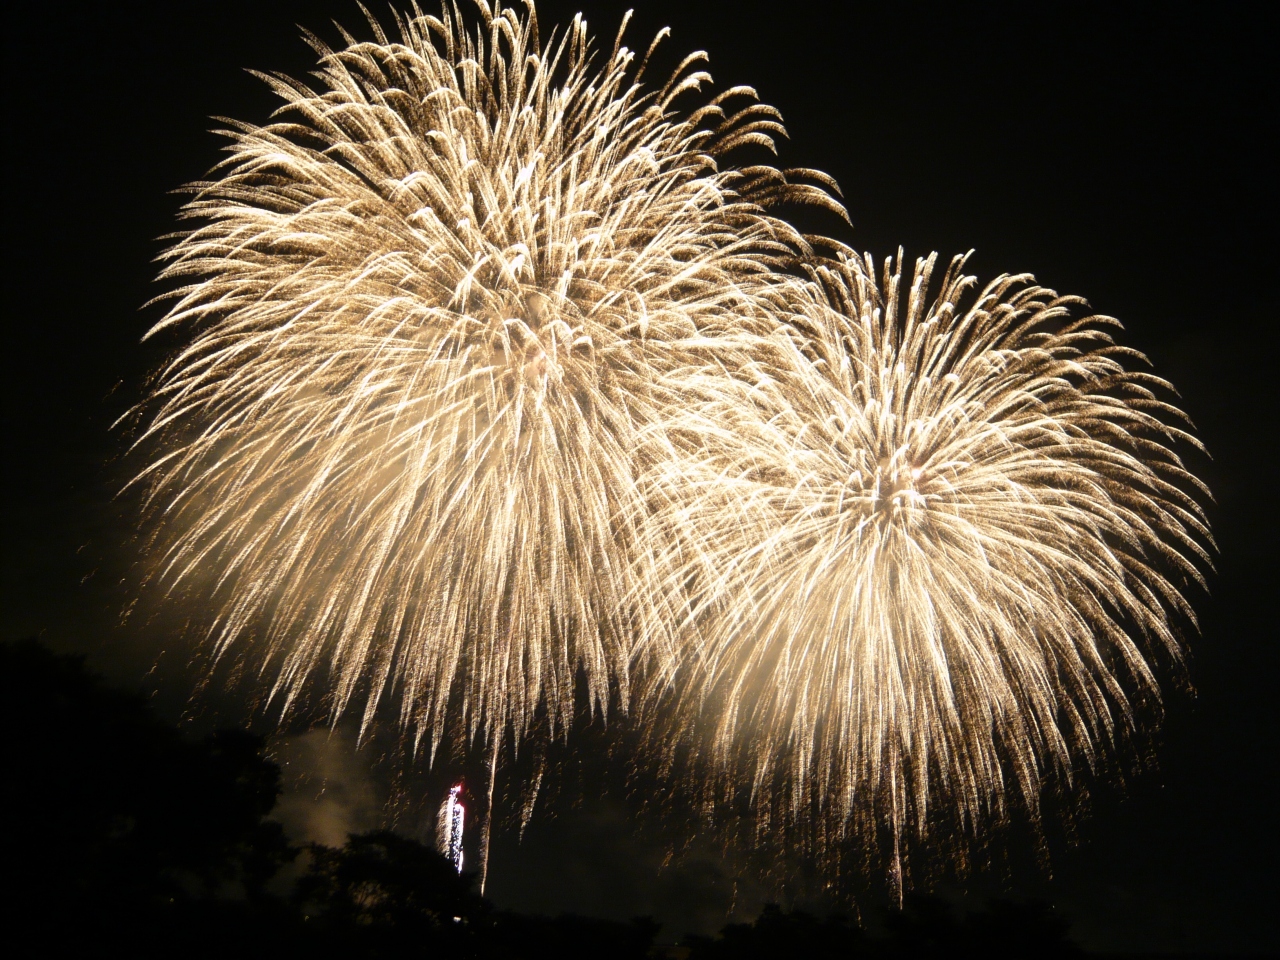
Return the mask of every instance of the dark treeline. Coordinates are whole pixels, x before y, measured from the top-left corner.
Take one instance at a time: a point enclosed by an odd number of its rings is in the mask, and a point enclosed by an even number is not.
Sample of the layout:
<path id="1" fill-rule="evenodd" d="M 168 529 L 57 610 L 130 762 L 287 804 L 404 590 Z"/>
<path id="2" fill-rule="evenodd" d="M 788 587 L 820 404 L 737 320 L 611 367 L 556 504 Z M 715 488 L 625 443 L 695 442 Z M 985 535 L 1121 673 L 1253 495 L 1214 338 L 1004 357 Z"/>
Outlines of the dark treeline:
<path id="1" fill-rule="evenodd" d="M 985 911 L 958 918 L 941 899 L 911 898 L 902 910 L 885 913 L 883 929 L 873 936 L 844 916 L 822 918 L 769 906 L 753 923 L 729 925 L 715 938 L 689 936 L 678 946 L 657 946 L 660 926 L 649 917 L 622 922 L 566 915 L 550 918 L 505 913 L 477 894 L 474 875 L 457 875 L 447 860 L 429 846 L 387 830 L 351 836 L 342 848 L 295 844 L 270 816 L 281 790 L 280 769 L 265 756 L 262 738 L 232 729 L 196 741 L 157 718 L 144 697 L 108 687 L 76 657 L 55 654 L 36 641 L 0 643 L 0 702 L 5 722 L 5 886 L 18 901 L 17 926 L 35 934 L 51 955 L 62 945 L 92 945 L 93 952 L 184 957 L 260 955 L 365 958 L 445 955 L 461 958 L 681 958 L 687 960 L 915 955 L 1066 956 L 1080 952 L 1068 938 L 1068 926 L 1045 905 L 992 902 Z"/>

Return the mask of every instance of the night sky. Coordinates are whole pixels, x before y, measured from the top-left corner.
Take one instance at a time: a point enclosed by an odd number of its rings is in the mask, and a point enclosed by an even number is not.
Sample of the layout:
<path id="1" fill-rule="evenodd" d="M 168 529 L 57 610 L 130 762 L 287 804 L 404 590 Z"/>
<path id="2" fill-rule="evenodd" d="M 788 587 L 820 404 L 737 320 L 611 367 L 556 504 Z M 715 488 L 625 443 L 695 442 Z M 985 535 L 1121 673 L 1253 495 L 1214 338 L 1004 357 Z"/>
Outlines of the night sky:
<path id="1" fill-rule="evenodd" d="M 974 4 L 640 4 L 627 36 L 635 48 L 669 24 L 664 67 L 696 48 L 708 51 L 717 88 L 747 83 L 782 111 L 790 133 L 781 164 L 822 168 L 839 180 L 854 226 L 815 216 L 809 225 L 878 255 L 976 252 L 969 266 L 981 279 L 1021 271 L 1124 322 L 1123 338 L 1175 384 L 1212 457 L 1191 460 L 1217 498 L 1210 512 L 1221 555 L 1184 670 L 1160 664 L 1165 716 L 1148 741 L 1123 745 L 1108 773 L 1081 778 L 1091 801 L 1047 833 L 1047 863 L 1037 863 L 1017 829 L 993 840 L 997 852 L 968 879 L 942 875 L 936 889 L 961 903 L 998 895 L 1049 900 L 1074 921 L 1078 941 L 1105 950 L 1278 950 L 1275 803 L 1277 723 L 1274 552 L 1275 337 L 1276 189 L 1277 61 L 1263 7 L 1041 6 Z M 295 23 L 340 44 L 332 18 L 361 34 L 362 15 L 353 0 L 279 2 L 32 4 L 5 32 L 7 80 L 6 485 L 0 638 L 39 636 L 58 649 L 82 651 L 115 682 L 148 689 L 165 715 L 194 725 L 247 724 L 270 735 L 290 788 L 278 812 L 293 834 L 339 843 L 344 832 L 389 822 L 410 832 L 424 828 L 449 772 L 398 774 L 389 730 L 357 753 L 348 728 L 308 730 L 318 715 L 278 722 L 254 705 L 252 684 L 199 688 L 202 668 L 181 628 L 193 610 L 121 618 L 134 596 L 135 513 L 129 499 L 112 498 L 128 471 L 127 434 L 110 426 L 136 400 L 167 347 L 139 342 L 161 313 L 153 261 L 182 201 L 172 190 L 203 175 L 220 157 L 213 115 L 264 122 L 274 100 L 245 67 L 304 75 L 314 60 Z M 551 788 L 521 843 L 509 828 L 496 836 L 488 894 L 504 907 L 622 917 L 654 913 L 672 937 L 754 915 L 766 897 L 810 897 L 799 886 L 754 882 L 743 853 L 697 843 L 665 870 L 661 809 L 645 802 L 646 774 L 625 779 L 621 761 L 560 750 Z M 540 3 L 543 31 L 582 8 L 597 34 L 611 42 L 625 3 Z M 593 728 L 580 750 L 610 739 Z"/>

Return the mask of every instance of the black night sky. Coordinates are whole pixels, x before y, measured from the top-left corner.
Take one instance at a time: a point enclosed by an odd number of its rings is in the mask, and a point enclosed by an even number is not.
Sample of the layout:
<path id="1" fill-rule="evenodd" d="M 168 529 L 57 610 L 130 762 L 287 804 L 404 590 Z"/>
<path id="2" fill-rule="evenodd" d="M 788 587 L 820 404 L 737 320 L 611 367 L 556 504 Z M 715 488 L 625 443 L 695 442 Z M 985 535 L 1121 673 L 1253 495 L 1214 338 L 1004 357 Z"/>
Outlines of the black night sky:
<path id="1" fill-rule="evenodd" d="M 1161 664 L 1166 714 L 1148 742 L 1122 747 L 1114 772 L 1082 778 L 1091 798 L 1066 827 L 1048 827 L 1048 863 L 1037 864 L 1017 830 L 994 843 L 1015 846 L 966 879 L 942 875 L 935 890 L 961 904 L 995 895 L 1048 900 L 1074 921 L 1074 938 L 1091 951 L 1251 952 L 1280 949 L 1275 913 L 1277 716 L 1274 545 L 1275 343 L 1270 296 L 1277 278 L 1275 157 L 1277 62 L 1265 6 L 1077 5 L 872 3 L 732 4 L 636 1 L 629 45 L 643 48 L 659 27 L 670 26 L 665 66 L 694 49 L 708 50 L 717 88 L 748 83 L 783 113 L 790 135 L 781 163 L 823 169 L 839 180 L 854 227 L 817 217 L 812 225 L 876 255 L 976 252 L 969 266 L 981 279 L 1021 271 L 1124 322 L 1124 337 L 1174 383 L 1212 458 L 1192 461 L 1217 498 L 1210 512 L 1221 555 L 1183 673 Z M 264 121 L 274 100 L 246 67 L 303 76 L 314 61 L 295 24 L 340 43 L 332 19 L 359 33 L 363 18 L 354 0 L 89 4 L 28 4 L 6 20 L 7 94 L 6 497 L 0 640 L 37 636 L 58 651 L 79 651 L 113 683 L 147 690 L 164 716 L 200 728 L 239 723 L 269 735 L 287 787 L 277 815 L 297 838 L 340 843 L 344 832 L 390 824 L 411 834 L 428 821 L 448 772 L 398 777 L 380 739 L 357 752 L 349 729 L 307 731 L 311 716 L 278 730 L 276 716 L 254 708 L 251 685 L 204 687 L 178 614 L 120 620 L 131 597 L 131 502 L 113 498 L 129 466 L 122 458 L 128 437 L 110 426 L 136 400 L 165 347 L 139 343 L 163 308 L 143 305 L 159 292 L 153 261 L 182 201 L 172 190 L 204 175 L 220 156 L 213 115 Z M 669 939 L 756 915 L 766 899 L 809 895 L 752 881 L 733 854 L 697 846 L 663 870 L 662 811 L 645 802 L 643 776 L 622 787 L 617 764 L 561 751 L 559 775 L 521 843 L 509 828 L 496 836 L 488 894 L 503 908 L 621 918 L 652 913 Z M 597 34 L 611 40 L 627 3 L 559 0 L 538 5 L 544 30 L 582 8 Z"/>

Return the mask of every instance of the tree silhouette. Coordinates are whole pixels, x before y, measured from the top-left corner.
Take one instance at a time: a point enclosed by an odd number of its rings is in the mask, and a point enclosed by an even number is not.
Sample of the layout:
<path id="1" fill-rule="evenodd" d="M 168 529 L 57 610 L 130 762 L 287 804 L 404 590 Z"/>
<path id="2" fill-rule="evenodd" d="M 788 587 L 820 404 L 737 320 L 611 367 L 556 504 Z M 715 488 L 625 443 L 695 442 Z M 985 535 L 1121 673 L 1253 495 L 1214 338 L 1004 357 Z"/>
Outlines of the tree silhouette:
<path id="1" fill-rule="evenodd" d="M 611 960 L 641 960 L 654 955 L 654 944 L 661 925 L 649 917 L 639 917 L 626 922 L 584 917 L 566 913 L 553 918 L 503 913 L 497 916 L 494 928 L 488 939 L 489 956 L 506 960 L 559 960 L 563 958 L 607 958 Z"/>
<path id="2" fill-rule="evenodd" d="M 266 883 L 295 856 L 279 824 L 266 819 L 280 792 L 279 768 L 264 757 L 262 739 L 242 731 L 225 730 L 199 741 L 187 739 L 155 716 L 143 696 L 111 689 L 86 669 L 82 658 L 55 654 L 35 641 L 0 643 L 0 709 L 8 736 L 4 740 L 5 806 L 12 813 L 4 846 L 6 868 L 15 879 L 24 918 L 52 938 L 158 935 L 190 915 L 195 904 L 236 903 L 238 916 L 277 909 L 266 897 Z"/>
<path id="3" fill-rule="evenodd" d="M 1081 955 L 1082 951 L 1069 937 L 1071 922 L 1057 914 L 1050 904 L 1038 901 L 1020 903 L 1004 900 L 991 900 L 984 911 L 971 915 L 966 922 L 967 937 L 975 953 L 990 956 L 1072 957 Z"/>
<path id="4" fill-rule="evenodd" d="M 280 793 L 280 770 L 264 754 L 264 740 L 243 731 L 224 730 L 197 741 L 156 717 L 143 696 L 111 689 L 86 669 L 82 658 L 54 654 L 36 641 L 0 643 L 0 715 L 5 725 L 3 797 L 9 817 L 3 837 L 3 862 L 17 930 L 40 937 L 47 953 L 74 943 L 100 953 L 113 947 L 138 956 L 225 957 L 307 955 L 311 960 L 437 956 L 481 960 L 642 960 L 666 956 L 700 960 L 752 960 L 792 956 L 822 960 L 859 956 L 1071 956 L 1080 953 L 1067 937 L 1069 926 L 1046 904 L 992 901 L 986 909 L 960 917 L 938 897 L 914 896 L 884 917 L 884 935 L 872 935 L 842 915 L 825 918 L 769 906 L 751 923 L 727 925 L 718 937 L 691 937 L 679 948 L 655 948 L 659 925 L 649 917 L 623 922 L 568 915 L 550 918 L 494 910 L 475 890 L 474 875 L 457 873 L 448 859 L 427 845 L 387 830 L 351 836 L 341 848 L 310 844 L 290 894 L 280 870 L 300 854 L 269 816 Z"/>
<path id="5" fill-rule="evenodd" d="M 306 916 L 334 935 L 347 936 L 370 950 L 397 942 L 428 944 L 453 951 L 476 941 L 488 916 L 488 906 L 474 889 L 474 874 L 458 874 L 447 857 L 422 844 L 386 830 L 351 836 L 343 847 L 336 849 L 317 844 L 310 845 L 311 867 L 297 882 L 294 898 Z"/>
<path id="6" fill-rule="evenodd" d="M 869 948 L 868 938 L 859 926 L 844 916 L 836 915 L 821 919 L 803 911 L 784 912 L 777 904 L 768 904 L 753 923 L 733 924 L 725 927 L 718 938 L 690 937 L 688 942 L 691 949 L 690 960 L 770 960 L 791 955 L 822 960 L 833 960 L 866 953 Z"/>
<path id="7" fill-rule="evenodd" d="M 1071 923 L 1056 915 L 1048 904 L 992 900 L 984 909 L 959 918 L 949 903 L 940 897 L 917 894 L 908 896 L 901 908 L 885 910 L 883 935 L 873 936 L 849 919 L 838 914 L 822 920 L 802 911 L 785 912 L 775 905 L 768 905 L 753 923 L 727 925 L 717 938 L 688 937 L 689 960 L 757 960 L 792 955 L 823 960 L 860 956 L 963 957 L 1011 957 L 1046 958 L 1078 956 L 1082 951 L 1067 938 Z"/>

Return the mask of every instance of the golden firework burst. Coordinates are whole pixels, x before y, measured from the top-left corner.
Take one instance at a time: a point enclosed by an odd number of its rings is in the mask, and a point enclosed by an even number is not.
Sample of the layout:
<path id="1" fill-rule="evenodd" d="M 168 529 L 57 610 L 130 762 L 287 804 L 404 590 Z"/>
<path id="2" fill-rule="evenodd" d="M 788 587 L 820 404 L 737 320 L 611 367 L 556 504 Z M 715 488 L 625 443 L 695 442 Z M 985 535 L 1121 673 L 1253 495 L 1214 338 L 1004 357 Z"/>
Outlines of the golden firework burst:
<path id="1" fill-rule="evenodd" d="M 235 644 L 278 668 L 273 690 L 287 711 L 310 677 L 326 676 L 335 718 L 365 689 L 364 723 L 398 684 L 402 721 L 435 750 L 450 721 L 497 747 L 505 735 L 524 737 L 539 716 L 553 734 L 572 714 L 576 678 L 583 675 L 593 709 L 625 697 L 635 637 L 664 634 L 653 610 L 636 608 L 634 518 L 643 514 L 635 481 L 638 430 L 663 420 L 672 399 L 662 380 L 693 355 L 732 368 L 769 315 L 755 292 L 779 262 L 809 249 L 798 233 L 765 211 L 774 201 L 814 202 L 838 209 L 821 174 L 729 165 L 728 151 L 771 142 L 782 130 L 777 113 L 739 86 L 687 110 L 679 106 L 710 80 L 693 54 L 653 90 L 642 85 L 645 65 L 620 41 L 601 59 L 581 18 L 543 43 L 532 6 L 524 16 L 480 2 L 475 30 L 454 10 L 397 19 L 394 39 L 373 22 L 374 39 L 333 50 L 311 36 L 320 64 L 315 84 L 262 76 L 284 103 L 269 125 L 228 122 L 229 155 L 183 210 L 190 225 L 166 254 L 162 278 L 182 282 L 156 332 L 174 327 L 187 343 L 161 370 L 146 405 L 141 444 L 152 460 L 140 474 L 159 533 L 160 581 L 172 587 L 207 581 L 218 612 L 211 636 L 218 656 Z"/>
<path id="2" fill-rule="evenodd" d="M 1144 649 L 1180 651 L 1175 622 L 1195 620 L 1182 592 L 1200 580 L 1212 544 L 1201 504 L 1208 494 L 1173 451 L 1176 443 L 1197 447 L 1181 413 L 1162 398 L 1170 386 L 1142 369 L 1144 357 L 1112 341 L 1115 320 L 1078 314 L 1081 301 L 1038 287 L 1029 276 L 1002 276 L 977 293 L 957 257 L 931 297 L 934 256 L 919 262 L 906 290 L 898 257 L 878 281 L 871 257 L 812 267 L 806 298 L 794 304 L 795 333 L 778 338 L 772 360 L 718 396 L 685 406 L 679 422 L 664 425 L 661 447 L 669 452 L 647 476 L 658 508 L 648 528 L 666 569 L 650 586 L 661 595 L 684 595 L 683 639 L 648 687 L 653 710 L 669 713 L 730 784 L 748 784 L 762 818 L 810 818 L 820 845 L 850 834 L 866 838 L 887 823 L 896 847 L 904 831 L 923 835 L 939 807 L 971 826 L 1002 814 L 1011 795 L 1035 810 L 1043 778 L 1051 768 L 1066 776 L 1131 716 L 1128 689 L 1156 690 Z"/>

